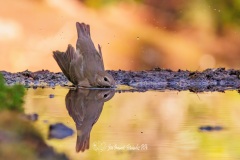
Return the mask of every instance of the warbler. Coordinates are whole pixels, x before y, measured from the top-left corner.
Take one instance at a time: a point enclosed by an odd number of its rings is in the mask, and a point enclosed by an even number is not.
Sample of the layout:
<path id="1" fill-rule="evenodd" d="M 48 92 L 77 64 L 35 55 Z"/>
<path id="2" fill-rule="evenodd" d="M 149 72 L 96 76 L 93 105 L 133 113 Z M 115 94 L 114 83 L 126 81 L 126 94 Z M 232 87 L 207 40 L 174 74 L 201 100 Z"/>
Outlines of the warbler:
<path id="1" fill-rule="evenodd" d="M 76 51 L 70 43 L 66 51 L 67 52 L 54 51 L 53 56 L 62 71 L 69 81 L 76 85 L 83 87 L 115 87 L 115 81 L 113 77 L 105 71 L 104 66 L 101 48 L 98 43 L 98 51 L 97 51 L 91 38 L 90 31 L 90 27 L 88 24 L 76 22 L 76 25 L 78 37 L 76 45 Z"/>

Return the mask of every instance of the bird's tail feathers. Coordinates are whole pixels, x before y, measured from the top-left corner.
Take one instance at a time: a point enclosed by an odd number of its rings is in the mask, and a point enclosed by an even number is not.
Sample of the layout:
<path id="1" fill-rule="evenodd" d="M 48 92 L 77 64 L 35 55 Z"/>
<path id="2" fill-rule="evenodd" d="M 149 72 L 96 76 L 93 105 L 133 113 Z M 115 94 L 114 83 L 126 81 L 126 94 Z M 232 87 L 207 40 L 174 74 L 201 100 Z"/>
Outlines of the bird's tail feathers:
<path id="1" fill-rule="evenodd" d="M 90 135 L 90 133 L 82 135 L 77 135 L 76 150 L 76 152 L 81 152 L 79 151 L 83 152 L 88 149 L 89 149 Z M 82 133 L 77 133 L 80 134 Z"/>
<path id="2" fill-rule="evenodd" d="M 78 36 L 78 38 L 86 37 L 90 37 L 90 26 L 84 23 L 81 23 L 77 22 L 76 25 Z"/>

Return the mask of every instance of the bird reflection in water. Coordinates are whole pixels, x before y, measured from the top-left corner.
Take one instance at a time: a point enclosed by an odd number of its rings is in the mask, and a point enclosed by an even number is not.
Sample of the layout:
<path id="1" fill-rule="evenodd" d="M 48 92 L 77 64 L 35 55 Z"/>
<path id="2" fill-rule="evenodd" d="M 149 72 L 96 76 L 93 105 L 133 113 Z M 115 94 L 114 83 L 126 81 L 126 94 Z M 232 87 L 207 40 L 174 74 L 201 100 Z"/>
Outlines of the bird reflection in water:
<path id="1" fill-rule="evenodd" d="M 77 89 L 75 90 L 69 90 L 68 94 L 67 94 L 65 99 L 66 107 L 70 116 L 72 117 L 76 125 L 77 133 L 76 151 L 78 152 L 82 151 L 83 152 L 88 149 L 89 149 L 90 133 L 93 126 L 97 121 L 102 111 L 104 103 L 105 102 L 109 100 L 114 96 L 115 92 L 115 90 L 111 89 Z"/>

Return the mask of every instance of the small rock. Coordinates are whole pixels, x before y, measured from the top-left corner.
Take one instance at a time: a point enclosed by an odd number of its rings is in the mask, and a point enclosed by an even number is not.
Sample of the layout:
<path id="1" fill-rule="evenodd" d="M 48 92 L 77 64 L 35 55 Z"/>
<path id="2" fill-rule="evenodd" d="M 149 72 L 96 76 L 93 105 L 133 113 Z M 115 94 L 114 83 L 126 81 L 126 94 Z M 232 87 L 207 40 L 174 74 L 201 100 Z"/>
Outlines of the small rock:
<path id="1" fill-rule="evenodd" d="M 37 121 L 38 119 L 38 114 L 34 113 L 32 114 L 27 114 L 26 117 L 28 120 L 33 121 Z"/>
<path id="2" fill-rule="evenodd" d="M 72 129 L 61 123 L 55 123 L 57 124 L 53 124 L 49 126 L 49 131 L 48 138 L 51 139 L 53 138 L 58 139 L 63 139 L 69 136 L 73 135 L 73 133 L 74 133 Z"/>
<path id="3" fill-rule="evenodd" d="M 201 131 L 209 131 L 207 132 L 215 131 L 219 131 L 223 130 L 223 127 L 221 126 L 210 126 L 206 125 L 208 126 L 200 126 L 199 129 Z"/>
<path id="4" fill-rule="evenodd" d="M 54 94 L 50 94 L 49 97 L 50 98 L 54 98 Z"/>

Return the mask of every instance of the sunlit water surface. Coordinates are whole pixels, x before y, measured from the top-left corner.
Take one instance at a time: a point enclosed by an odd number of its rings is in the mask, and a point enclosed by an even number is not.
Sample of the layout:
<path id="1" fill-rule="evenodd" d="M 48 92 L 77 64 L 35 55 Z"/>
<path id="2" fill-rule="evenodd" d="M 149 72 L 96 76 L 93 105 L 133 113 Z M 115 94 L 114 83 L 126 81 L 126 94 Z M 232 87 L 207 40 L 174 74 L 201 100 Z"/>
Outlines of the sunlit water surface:
<path id="1" fill-rule="evenodd" d="M 195 159 L 203 160 L 240 159 L 240 95 L 235 91 L 228 91 L 225 93 L 204 93 L 198 94 L 187 92 L 168 91 L 164 92 L 150 91 L 142 93 L 115 93 L 112 99 L 106 102 L 99 114 L 99 118 L 93 127 L 90 134 L 90 149 L 83 152 L 76 152 L 76 146 L 77 134 L 75 122 L 69 114 L 65 104 L 65 97 L 70 89 L 66 88 L 58 88 L 54 89 L 49 88 L 45 89 L 29 89 L 25 98 L 25 113 L 35 113 L 39 114 L 39 121 L 33 122 L 45 138 L 47 143 L 55 148 L 56 151 L 65 153 L 71 159 L 147 159 L 162 159 L 166 160 L 171 159 Z M 55 139 L 48 139 L 48 131 L 49 125 L 57 122 L 61 122 L 74 130 L 74 135 L 61 140 Z M 220 130 L 202 131 L 199 128 L 203 126 L 219 126 Z M 85 104 L 99 107 L 97 102 L 87 103 L 83 102 L 82 105 Z M 84 100 L 80 98 L 80 101 L 87 101 L 86 96 Z M 54 94 L 54 98 L 49 97 L 50 94 Z"/>

